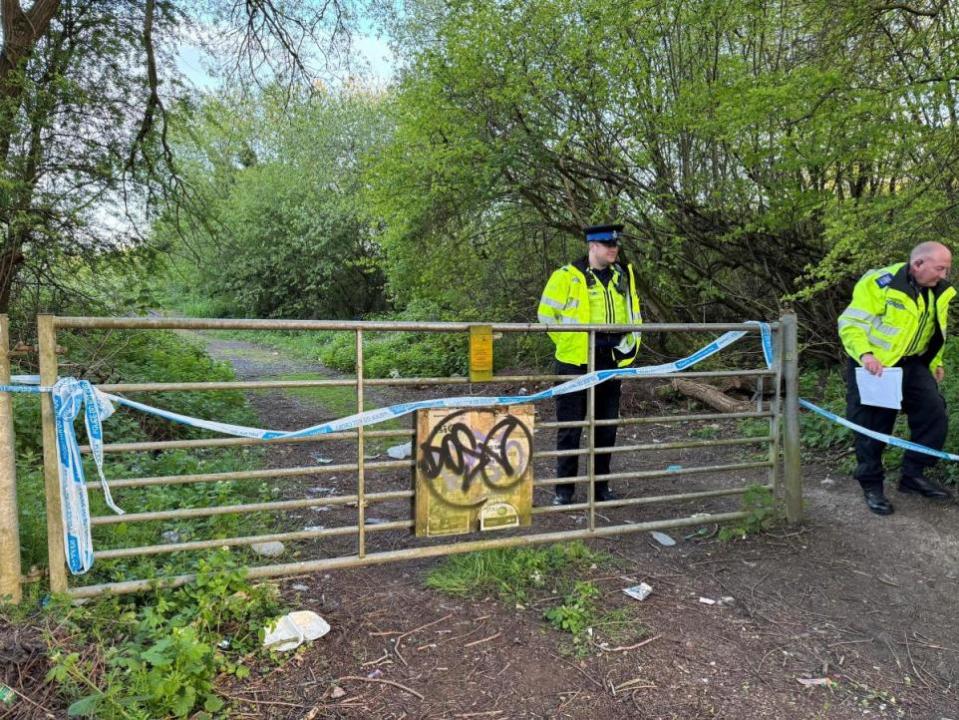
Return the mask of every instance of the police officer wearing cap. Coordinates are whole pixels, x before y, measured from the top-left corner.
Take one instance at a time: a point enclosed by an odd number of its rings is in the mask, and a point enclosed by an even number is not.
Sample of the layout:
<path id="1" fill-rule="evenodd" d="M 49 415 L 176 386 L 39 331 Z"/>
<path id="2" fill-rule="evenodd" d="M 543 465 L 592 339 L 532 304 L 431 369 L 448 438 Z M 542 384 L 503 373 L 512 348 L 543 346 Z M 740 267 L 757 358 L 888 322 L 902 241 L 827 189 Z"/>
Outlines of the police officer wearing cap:
<path id="1" fill-rule="evenodd" d="M 939 450 L 943 448 L 947 432 L 946 405 L 938 387 L 944 376 L 943 352 L 950 301 L 957 292 L 947 280 L 951 270 L 951 251 L 939 242 L 925 242 L 913 248 L 908 262 L 868 271 L 855 286 L 851 302 L 838 319 L 839 336 L 850 359 L 847 389 L 847 418 L 854 423 L 886 435 L 892 433 L 898 410 L 862 404 L 854 370 L 861 366 L 870 374 L 881 375 L 886 367 L 902 368 L 902 410 L 907 414 L 912 442 Z M 868 509 L 879 515 L 889 515 L 895 510 L 883 492 L 884 474 L 882 462 L 883 442 L 857 433 L 854 444 L 858 463 L 854 475 L 862 487 Z M 918 494 L 932 499 L 948 500 L 952 495 L 937 482 L 924 476 L 924 471 L 936 463 L 936 457 L 907 450 L 903 457 L 899 486 L 899 492 Z"/>
<path id="2" fill-rule="evenodd" d="M 629 263 L 619 262 L 619 243 L 624 227 L 621 223 L 587 227 L 584 232 L 588 250 L 585 256 L 553 272 L 543 291 L 538 310 L 540 323 L 555 325 L 596 324 L 638 324 L 642 322 L 633 269 Z M 640 342 L 640 332 L 596 333 L 595 350 L 595 370 L 627 367 L 634 362 Z M 588 333 L 556 332 L 549 334 L 555 345 L 556 374 L 579 375 L 587 372 L 589 348 Z M 619 418 L 621 380 L 612 379 L 595 386 L 595 420 Z M 560 422 L 585 420 L 587 408 L 587 390 L 556 396 L 556 418 Z M 560 428 L 557 433 L 557 451 L 579 449 L 583 427 Z M 595 428 L 595 447 L 602 448 L 615 446 L 617 425 L 602 425 Z M 578 476 L 578 455 L 557 457 L 557 478 Z M 573 503 L 574 483 L 556 484 L 554 504 L 565 505 Z M 594 469 L 597 478 L 609 474 L 611 454 L 596 452 Z M 607 481 L 597 479 L 595 486 L 595 499 L 601 502 L 616 499 Z"/>

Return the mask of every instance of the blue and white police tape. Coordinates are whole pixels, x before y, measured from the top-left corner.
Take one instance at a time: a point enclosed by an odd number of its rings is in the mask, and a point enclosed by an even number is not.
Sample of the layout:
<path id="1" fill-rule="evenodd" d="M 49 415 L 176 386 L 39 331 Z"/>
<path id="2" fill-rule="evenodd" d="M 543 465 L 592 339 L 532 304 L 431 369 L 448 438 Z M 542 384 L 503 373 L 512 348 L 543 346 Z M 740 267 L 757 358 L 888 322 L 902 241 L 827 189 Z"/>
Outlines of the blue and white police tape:
<path id="1" fill-rule="evenodd" d="M 12 385 L 0 385 L 0 392 L 5 392 L 31 394 L 35 394 L 43 392 L 49 392 L 51 388 L 47 387 L 43 387 L 39 385 L 39 376 L 35 375 L 16 375 L 11 377 Z"/>
<path id="2" fill-rule="evenodd" d="M 114 407 L 103 393 L 97 392 L 89 382 L 63 377 L 52 387 L 41 387 L 37 376 L 14 376 L 11 380 L 19 385 L 0 386 L 0 391 L 37 393 L 50 392 L 53 405 L 57 443 L 58 473 L 61 501 L 61 515 L 67 564 L 72 573 L 79 574 L 87 571 L 93 565 L 93 554 L 88 497 L 80 452 L 73 423 L 82 408 L 84 412 L 84 424 L 106 503 L 110 509 L 120 515 L 124 512 L 113 501 L 103 469 L 103 433 L 102 422 L 114 412 Z"/>
<path id="3" fill-rule="evenodd" d="M 767 368 L 771 368 L 775 359 L 775 354 L 772 342 L 772 335 L 769 323 L 758 321 L 746 321 L 750 324 L 756 324 L 759 328 L 761 345 Z"/>
<path id="4" fill-rule="evenodd" d="M 224 434 L 261 439 L 287 439 L 321 435 L 349 430 L 401 417 L 417 410 L 450 407 L 471 407 L 504 406 L 539 401 L 589 388 L 612 378 L 635 377 L 679 372 L 715 354 L 744 336 L 747 331 L 730 331 L 691 355 L 674 362 L 637 368 L 620 368 L 592 372 L 534 394 L 517 396 L 463 396 L 416 401 L 363 412 L 296 431 L 276 431 L 221 423 L 189 417 L 112 395 L 104 394 L 110 401 L 175 422 Z M 768 324 L 760 323 L 760 334 L 769 335 Z"/>
<path id="5" fill-rule="evenodd" d="M 113 502 L 103 470 L 103 435 L 102 422 L 114 412 L 114 403 L 186 425 L 234 436 L 263 439 L 299 438 L 334 433 L 378 423 L 405 415 L 417 410 L 447 407 L 483 407 L 534 402 L 589 388 L 612 378 L 635 377 L 680 372 L 715 354 L 744 336 L 745 330 L 726 333 L 694 353 L 675 362 L 637 368 L 623 368 L 591 372 L 535 394 L 519 396 L 465 396 L 418 401 L 359 413 L 333 421 L 294 431 L 274 431 L 199 419 L 151 406 L 97 390 L 88 381 L 62 377 L 52 388 L 40 386 L 37 376 L 17 376 L 11 379 L 18 385 L 0 385 L 0 392 L 51 392 L 54 407 L 63 525 L 68 567 L 73 574 L 85 573 L 94 564 L 88 498 L 78 443 L 74 430 L 74 419 L 83 408 L 86 430 L 106 502 L 115 513 L 123 514 L 122 510 Z M 769 366 L 773 360 L 770 329 L 767 323 L 758 323 L 765 360 Z"/>
<path id="6" fill-rule="evenodd" d="M 950 461 L 959 461 L 959 455 L 938 450 L 896 437 L 865 428 L 818 406 L 806 400 L 799 398 L 799 405 L 829 420 L 856 432 L 881 442 L 900 448 Z"/>

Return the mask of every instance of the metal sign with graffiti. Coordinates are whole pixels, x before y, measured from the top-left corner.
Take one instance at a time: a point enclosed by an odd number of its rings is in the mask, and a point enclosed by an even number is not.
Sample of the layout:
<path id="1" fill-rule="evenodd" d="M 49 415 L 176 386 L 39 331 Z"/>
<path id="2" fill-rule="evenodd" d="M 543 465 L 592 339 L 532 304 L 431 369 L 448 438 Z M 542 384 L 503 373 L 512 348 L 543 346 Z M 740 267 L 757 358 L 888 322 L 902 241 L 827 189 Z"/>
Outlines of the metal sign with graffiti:
<path id="1" fill-rule="evenodd" d="M 430 409 L 417 411 L 415 518 L 417 536 L 449 535 L 530 525 L 532 498 L 532 453 L 534 412 L 532 404 L 484 409 Z"/>

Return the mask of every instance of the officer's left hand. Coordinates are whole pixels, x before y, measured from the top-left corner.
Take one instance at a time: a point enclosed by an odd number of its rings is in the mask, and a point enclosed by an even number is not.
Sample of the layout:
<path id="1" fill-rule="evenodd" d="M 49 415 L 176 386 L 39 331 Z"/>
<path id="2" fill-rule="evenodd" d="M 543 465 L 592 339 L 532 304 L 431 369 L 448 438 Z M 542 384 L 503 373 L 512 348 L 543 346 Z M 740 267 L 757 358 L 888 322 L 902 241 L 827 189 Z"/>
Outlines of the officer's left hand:
<path id="1" fill-rule="evenodd" d="M 941 365 L 935 369 L 934 373 L 934 377 L 937 383 L 941 383 L 943 379 L 945 374 L 945 367 Z"/>

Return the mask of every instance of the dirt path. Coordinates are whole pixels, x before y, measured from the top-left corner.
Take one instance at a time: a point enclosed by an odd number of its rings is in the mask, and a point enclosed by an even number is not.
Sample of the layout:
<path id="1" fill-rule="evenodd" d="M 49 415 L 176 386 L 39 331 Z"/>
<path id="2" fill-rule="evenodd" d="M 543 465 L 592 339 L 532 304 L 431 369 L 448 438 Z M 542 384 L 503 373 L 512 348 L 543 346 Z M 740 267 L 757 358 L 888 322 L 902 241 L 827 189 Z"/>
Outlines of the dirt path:
<path id="1" fill-rule="evenodd" d="M 542 620 L 543 607 L 511 607 L 493 600 L 459 601 L 424 587 L 425 574 L 439 561 L 420 561 L 293 578 L 281 583 L 292 606 L 317 611 L 331 623 L 333 631 L 279 669 L 254 677 L 233 695 L 246 698 L 238 718 L 473 718 L 493 720 L 512 718 L 914 718 L 924 720 L 959 720 L 959 625 L 954 620 L 959 592 L 959 507 L 954 503 L 939 505 L 889 492 L 898 512 L 884 519 L 868 512 L 854 483 L 815 461 L 804 466 L 806 521 L 801 527 L 731 542 L 672 534 L 679 543 L 664 548 L 643 532 L 590 543 L 617 558 L 617 570 L 587 573 L 602 590 L 605 607 L 623 609 L 633 620 L 637 640 L 618 649 L 594 647 L 581 656 L 569 653 L 569 636 L 553 630 Z M 212 356 L 232 362 L 240 378 L 263 378 L 324 371 L 251 344 L 204 339 Z M 250 393 L 263 427 L 296 428 L 334 417 L 321 403 L 284 393 Z M 348 462 L 351 443 L 272 446 L 268 461 L 275 467 L 310 464 L 321 454 L 338 462 Z M 661 452 L 656 460 L 615 458 L 614 471 L 675 461 L 690 465 L 734 461 L 744 449 Z M 742 472 L 734 478 L 662 480 L 620 487 L 629 496 L 747 479 Z M 616 522 L 697 512 L 655 505 L 609 512 Z M 349 509 L 288 514 L 286 526 L 350 519 Z M 435 393 L 436 389 L 373 393 L 376 406 Z M 316 491 L 317 477 L 278 485 L 284 497 L 300 497 Z M 663 425 L 636 431 L 645 443 L 695 429 Z M 369 481 L 374 488 L 409 485 L 408 471 L 391 471 Z M 650 598 L 640 604 L 621 593 L 622 588 L 642 581 L 655 588 Z M 296 557 L 342 551 L 344 544 L 306 542 Z M 540 517 L 549 528 L 582 526 L 583 515 Z M 410 512 L 406 502 L 377 509 L 374 515 L 390 521 Z M 386 532 L 377 550 L 410 543 L 407 532 Z M 737 500 L 720 499 L 692 507 L 712 512 L 737 508 Z M 318 481 L 330 491 L 349 492 L 353 477 Z M 534 504 L 547 504 L 547 495 L 538 489 Z M 536 413 L 551 418 L 552 408 L 544 404 Z M 536 471 L 553 475 L 548 463 Z M 701 598 L 726 601 L 708 605 Z"/>

